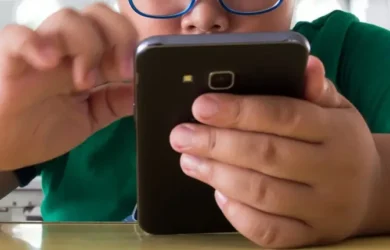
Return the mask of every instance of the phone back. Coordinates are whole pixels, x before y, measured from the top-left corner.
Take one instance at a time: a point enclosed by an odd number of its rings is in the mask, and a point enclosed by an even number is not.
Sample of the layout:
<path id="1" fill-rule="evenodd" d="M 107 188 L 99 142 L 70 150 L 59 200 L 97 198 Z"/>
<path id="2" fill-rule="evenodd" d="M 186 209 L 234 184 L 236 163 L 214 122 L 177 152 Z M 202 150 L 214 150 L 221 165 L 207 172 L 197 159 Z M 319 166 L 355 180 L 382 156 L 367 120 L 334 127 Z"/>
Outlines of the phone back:
<path id="1" fill-rule="evenodd" d="M 225 218 L 215 202 L 213 189 L 205 184 L 184 175 L 179 164 L 180 155 L 171 148 L 169 138 L 172 129 L 180 123 L 194 122 L 191 110 L 194 100 L 204 93 L 221 92 L 245 95 L 278 95 L 302 98 L 304 93 L 304 75 L 309 49 L 305 39 L 292 32 L 280 34 L 267 33 L 263 34 L 217 35 L 197 36 L 190 38 L 175 36 L 154 38 L 140 45 L 136 58 L 136 75 L 135 112 L 137 136 L 138 219 L 141 227 L 147 232 L 153 234 L 174 234 L 231 232 L 236 231 Z M 234 85 L 223 89 L 210 87 L 211 72 L 234 73 Z M 215 81 L 218 85 L 218 76 Z"/>

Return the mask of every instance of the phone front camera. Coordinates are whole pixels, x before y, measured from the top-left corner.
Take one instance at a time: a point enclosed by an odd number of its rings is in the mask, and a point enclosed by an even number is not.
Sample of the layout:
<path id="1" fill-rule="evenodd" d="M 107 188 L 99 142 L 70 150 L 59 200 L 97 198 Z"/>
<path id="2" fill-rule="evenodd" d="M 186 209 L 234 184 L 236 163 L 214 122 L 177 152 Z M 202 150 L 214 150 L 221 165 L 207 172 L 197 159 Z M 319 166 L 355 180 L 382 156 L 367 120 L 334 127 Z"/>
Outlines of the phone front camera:
<path id="1" fill-rule="evenodd" d="M 218 72 L 211 72 L 209 76 L 209 88 L 213 90 L 227 90 L 232 88 L 234 84 L 235 76 L 233 72 L 229 71 L 220 71 Z"/>

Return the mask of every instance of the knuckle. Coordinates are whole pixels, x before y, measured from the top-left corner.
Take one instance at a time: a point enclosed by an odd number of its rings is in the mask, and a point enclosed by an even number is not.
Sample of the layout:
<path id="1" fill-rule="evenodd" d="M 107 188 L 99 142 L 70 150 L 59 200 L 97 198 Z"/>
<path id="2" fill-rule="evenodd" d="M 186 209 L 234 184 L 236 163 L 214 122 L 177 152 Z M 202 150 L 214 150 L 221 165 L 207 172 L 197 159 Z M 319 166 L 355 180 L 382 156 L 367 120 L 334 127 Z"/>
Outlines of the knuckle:
<path id="1" fill-rule="evenodd" d="M 232 106 L 233 106 L 232 116 L 231 123 L 232 126 L 239 126 L 243 121 L 243 109 L 246 105 L 245 100 L 245 98 L 238 98 L 236 99 L 235 99 Z"/>
<path id="2" fill-rule="evenodd" d="M 248 182 L 249 183 L 249 187 L 250 203 L 254 204 L 255 207 L 259 208 L 263 207 L 264 204 L 267 204 L 268 190 L 268 186 L 265 180 L 264 176 L 263 176 L 259 174 L 252 174 Z"/>
<path id="3" fill-rule="evenodd" d="M 253 230 L 252 235 L 252 236 L 256 241 L 260 243 L 260 245 L 266 248 L 274 247 L 274 246 L 278 245 L 280 230 L 279 228 L 273 225 L 269 224 L 264 227 L 257 230 Z"/>
<path id="4" fill-rule="evenodd" d="M 246 226 L 247 227 L 243 228 L 242 233 L 248 238 L 256 243 L 262 247 L 267 248 L 271 248 L 279 245 L 280 239 L 280 228 L 271 221 L 264 222 L 247 221 Z"/>
<path id="5" fill-rule="evenodd" d="M 260 140 L 256 140 L 256 142 L 254 146 L 253 147 L 256 151 L 254 155 L 257 155 L 259 159 L 258 158 L 258 163 L 261 164 L 273 165 L 276 159 L 277 155 L 277 149 L 275 143 L 275 142 L 272 136 L 268 136 L 266 135 Z"/>
<path id="6" fill-rule="evenodd" d="M 96 16 L 103 16 L 100 14 L 105 13 L 115 13 L 106 3 L 100 2 L 96 2 L 90 5 L 89 5 L 82 10 L 82 13 L 85 14 Z M 104 16 L 106 16 L 105 14 Z"/>
<path id="7" fill-rule="evenodd" d="M 209 153 L 209 154 L 213 154 L 216 150 L 217 144 L 217 131 L 215 129 L 209 128 L 207 134 L 208 132 L 208 139 L 207 146 Z"/>
<path id="8" fill-rule="evenodd" d="M 104 43 L 100 35 L 97 27 L 87 18 L 83 16 L 77 11 L 70 8 L 66 8 L 59 11 L 53 17 L 54 21 L 58 24 L 49 29 L 55 29 L 62 34 L 63 39 L 69 50 L 78 50 L 71 53 L 81 53 L 89 57 L 96 58 L 100 58 L 103 53 L 104 47 Z"/>
<path id="9" fill-rule="evenodd" d="M 276 105 L 273 111 L 273 113 L 274 119 L 277 124 L 288 124 L 288 128 L 293 131 L 297 128 L 302 121 L 303 119 L 302 115 L 298 110 L 297 104 L 295 102 L 291 102 L 287 104 L 289 105 L 285 105 L 279 104 L 281 105 Z"/>
<path id="10" fill-rule="evenodd" d="M 55 13 L 52 17 L 57 20 L 61 21 L 65 21 L 70 19 L 77 18 L 79 17 L 79 13 L 75 10 L 71 8 L 63 8 Z"/>
<path id="11" fill-rule="evenodd" d="M 256 243 L 262 247 L 267 248 L 279 247 L 279 246 L 283 245 L 282 229 L 280 225 L 274 219 L 270 218 L 263 220 L 253 220 L 253 217 L 247 217 L 243 216 L 243 212 L 240 205 L 234 202 L 235 203 L 229 203 L 224 207 L 224 212 L 229 219 L 234 222 L 240 232 L 249 239 Z M 265 214 L 268 218 L 270 216 Z"/>

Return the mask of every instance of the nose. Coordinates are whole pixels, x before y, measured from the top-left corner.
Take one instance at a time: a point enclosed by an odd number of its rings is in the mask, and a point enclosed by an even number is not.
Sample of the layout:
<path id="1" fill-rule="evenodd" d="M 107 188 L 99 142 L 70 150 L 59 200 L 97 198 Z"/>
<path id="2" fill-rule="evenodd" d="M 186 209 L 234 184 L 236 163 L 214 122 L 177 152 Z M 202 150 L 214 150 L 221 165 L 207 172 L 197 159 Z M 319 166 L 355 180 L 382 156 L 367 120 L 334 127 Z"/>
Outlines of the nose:
<path id="1" fill-rule="evenodd" d="M 182 22 L 181 26 L 184 34 L 190 34 L 213 33 L 219 33 L 228 31 L 229 25 L 229 15 L 216 0 L 199 0 L 191 11 L 182 18 Z"/>

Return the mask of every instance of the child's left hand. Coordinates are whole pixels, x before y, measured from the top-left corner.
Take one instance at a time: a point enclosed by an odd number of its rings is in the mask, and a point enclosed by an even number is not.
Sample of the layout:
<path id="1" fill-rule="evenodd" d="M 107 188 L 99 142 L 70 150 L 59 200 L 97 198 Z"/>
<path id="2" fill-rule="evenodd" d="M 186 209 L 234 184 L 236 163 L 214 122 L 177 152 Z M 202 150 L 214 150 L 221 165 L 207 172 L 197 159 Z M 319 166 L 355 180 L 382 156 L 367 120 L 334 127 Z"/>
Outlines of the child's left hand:
<path id="1" fill-rule="evenodd" d="M 335 242 L 359 233 L 366 221 L 374 187 L 380 168 L 379 158 L 372 135 L 364 120 L 357 110 L 326 80 L 323 65 L 318 59 L 311 57 L 306 72 L 306 101 L 282 97 L 258 96 L 238 96 L 223 94 L 208 94 L 196 99 L 193 108 L 193 115 L 205 125 L 185 124 L 180 125 L 173 130 L 171 136 L 172 147 L 182 154 L 181 165 L 186 174 L 210 185 L 216 189 L 216 200 L 226 217 L 238 231 L 251 240 L 264 247 L 292 247 Z"/>

